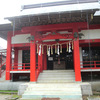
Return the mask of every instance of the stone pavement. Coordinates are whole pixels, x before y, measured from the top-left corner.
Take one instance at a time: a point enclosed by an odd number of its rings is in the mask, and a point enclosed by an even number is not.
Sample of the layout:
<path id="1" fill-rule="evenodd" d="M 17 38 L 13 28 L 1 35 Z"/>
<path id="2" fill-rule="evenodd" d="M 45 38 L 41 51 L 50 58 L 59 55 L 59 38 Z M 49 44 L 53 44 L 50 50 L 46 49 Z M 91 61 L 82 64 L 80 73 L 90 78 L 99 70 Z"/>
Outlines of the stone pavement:
<path id="1" fill-rule="evenodd" d="M 13 95 L 8 95 L 0 94 L 0 100 L 7 100 L 7 98 L 11 98 L 12 96 Z"/>

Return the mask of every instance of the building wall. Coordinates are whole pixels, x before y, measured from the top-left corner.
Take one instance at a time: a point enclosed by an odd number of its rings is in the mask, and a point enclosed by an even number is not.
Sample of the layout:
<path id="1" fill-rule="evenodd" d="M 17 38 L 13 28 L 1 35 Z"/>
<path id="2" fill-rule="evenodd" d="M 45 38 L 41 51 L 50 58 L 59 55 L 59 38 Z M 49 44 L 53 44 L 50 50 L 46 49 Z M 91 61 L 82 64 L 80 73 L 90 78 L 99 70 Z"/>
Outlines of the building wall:
<path id="1" fill-rule="evenodd" d="M 100 39 L 100 29 L 93 29 L 91 30 L 83 30 L 79 33 L 83 33 L 84 35 L 81 40 L 88 39 Z M 27 38 L 30 37 L 30 34 L 20 34 L 22 35 L 17 35 L 12 37 L 12 44 L 26 43 L 30 43 L 29 42 Z M 22 63 L 22 50 L 19 50 L 18 53 L 18 63 Z M 82 61 L 83 60 L 82 55 L 82 48 L 80 48 L 80 61 Z M 62 31 L 58 32 L 62 34 L 69 33 L 65 31 L 60 32 Z M 82 66 L 81 65 L 81 67 L 82 67 Z"/>
<path id="2" fill-rule="evenodd" d="M 22 34 L 20 35 L 16 35 L 12 37 L 11 43 L 14 44 L 25 43 L 29 43 L 28 39 L 26 38 L 30 37 L 30 34 Z"/>
<path id="3" fill-rule="evenodd" d="M 90 30 L 83 30 L 79 33 L 83 33 L 84 35 L 81 39 L 81 40 L 88 39 L 100 39 L 100 29 L 94 29 Z M 16 35 L 12 37 L 12 44 L 26 43 L 29 43 L 28 39 L 26 38 L 30 37 L 31 34 L 23 34 L 19 35 Z M 63 33 L 67 33 L 69 32 L 61 31 L 63 32 L 60 31 L 59 33 L 65 34 Z"/>
<path id="4" fill-rule="evenodd" d="M 84 36 L 82 36 L 81 40 L 88 39 L 100 39 L 100 29 L 94 29 L 92 30 L 81 30 L 83 31 L 79 32 L 84 34 Z"/>

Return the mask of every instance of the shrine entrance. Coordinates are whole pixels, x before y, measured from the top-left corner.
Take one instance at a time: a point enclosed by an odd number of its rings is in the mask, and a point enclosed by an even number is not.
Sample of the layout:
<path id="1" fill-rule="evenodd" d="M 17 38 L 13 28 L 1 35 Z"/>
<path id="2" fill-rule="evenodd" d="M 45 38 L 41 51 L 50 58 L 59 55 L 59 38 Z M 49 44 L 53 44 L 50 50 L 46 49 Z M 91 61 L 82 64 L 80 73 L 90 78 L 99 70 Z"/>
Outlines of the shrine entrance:
<path id="1" fill-rule="evenodd" d="M 58 55 L 55 53 L 52 55 L 48 57 L 47 58 L 47 70 L 65 70 L 74 69 L 73 64 L 73 51 L 69 52 L 66 52 L 66 48 L 63 48 L 62 51 L 63 52 L 59 55 Z M 53 49 L 53 51 L 54 51 L 54 50 Z"/>

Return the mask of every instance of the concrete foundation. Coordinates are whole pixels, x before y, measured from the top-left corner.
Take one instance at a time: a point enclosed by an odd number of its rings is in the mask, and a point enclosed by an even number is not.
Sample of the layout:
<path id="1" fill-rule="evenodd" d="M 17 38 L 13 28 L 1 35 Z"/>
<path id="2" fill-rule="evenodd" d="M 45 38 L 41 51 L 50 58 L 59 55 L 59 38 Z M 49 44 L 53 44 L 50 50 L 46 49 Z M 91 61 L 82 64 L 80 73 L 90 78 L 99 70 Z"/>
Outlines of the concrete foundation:
<path id="1" fill-rule="evenodd" d="M 92 95 L 93 93 L 92 92 L 92 88 L 90 83 L 83 83 L 85 82 L 81 83 L 81 85 L 82 95 Z"/>
<path id="2" fill-rule="evenodd" d="M 0 90 L 18 90 L 20 85 L 26 82 L 14 82 L 6 81 L 4 82 L 0 82 Z"/>
<path id="3" fill-rule="evenodd" d="M 0 90 L 18 90 L 18 95 L 22 95 L 26 89 L 28 85 L 29 82 L 12 82 L 7 81 L 3 82 L 0 82 Z M 92 95 L 92 90 L 95 91 L 100 91 L 100 81 L 96 82 L 91 82 L 87 83 L 85 82 L 79 83 L 77 84 L 81 84 L 82 95 Z"/>

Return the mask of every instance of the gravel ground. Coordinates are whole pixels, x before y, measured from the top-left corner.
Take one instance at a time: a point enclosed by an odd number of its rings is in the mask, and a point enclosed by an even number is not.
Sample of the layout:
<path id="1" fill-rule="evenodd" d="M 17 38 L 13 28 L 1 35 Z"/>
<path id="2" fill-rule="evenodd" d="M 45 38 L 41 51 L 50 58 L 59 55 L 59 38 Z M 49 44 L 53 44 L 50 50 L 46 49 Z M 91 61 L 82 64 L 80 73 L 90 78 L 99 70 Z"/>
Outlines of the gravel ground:
<path id="1" fill-rule="evenodd" d="M 11 95 L 6 95 L 0 94 L 0 100 L 8 100 L 5 98 L 11 98 L 13 96 Z"/>

